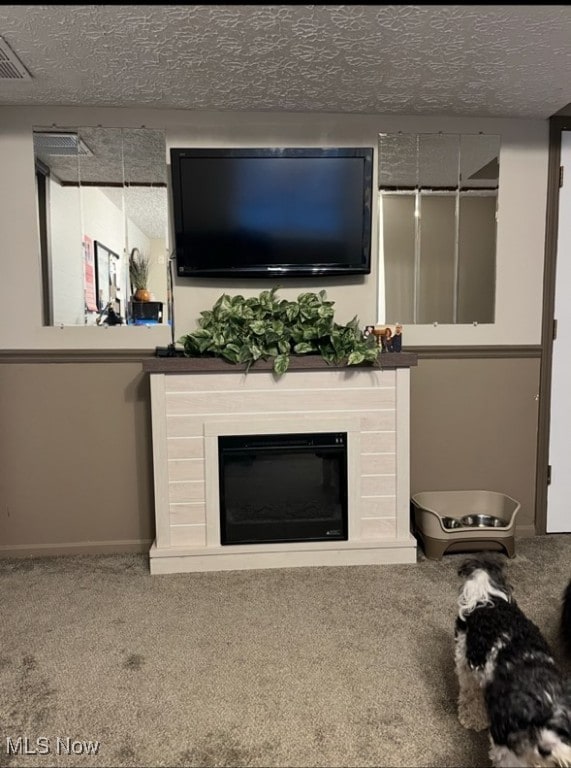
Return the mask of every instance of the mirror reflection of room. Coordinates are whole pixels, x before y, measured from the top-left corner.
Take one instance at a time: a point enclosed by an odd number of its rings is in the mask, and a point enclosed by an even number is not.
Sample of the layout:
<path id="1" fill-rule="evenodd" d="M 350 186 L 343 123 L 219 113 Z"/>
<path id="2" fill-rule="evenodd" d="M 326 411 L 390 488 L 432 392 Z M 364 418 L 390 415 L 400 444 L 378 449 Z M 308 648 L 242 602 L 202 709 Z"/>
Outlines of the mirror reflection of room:
<path id="1" fill-rule="evenodd" d="M 43 281 L 44 325 L 151 325 L 169 322 L 166 311 L 168 251 L 168 234 L 166 142 L 164 132 L 142 128 L 74 127 L 35 127 L 34 132 L 34 148 Z M 136 296 L 129 256 L 135 252 L 145 274 L 145 292 Z"/>
<path id="2" fill-rule="evenodd" d="M 397 133 L 379 135 L 379 250 L 380 268 L 384 277 L 384 322 L 414 324 L 494 323 L 495 314 L 495 289 L 497 206 L 499 171 L 500 136 L 479 134 L 416 134 Z"/>

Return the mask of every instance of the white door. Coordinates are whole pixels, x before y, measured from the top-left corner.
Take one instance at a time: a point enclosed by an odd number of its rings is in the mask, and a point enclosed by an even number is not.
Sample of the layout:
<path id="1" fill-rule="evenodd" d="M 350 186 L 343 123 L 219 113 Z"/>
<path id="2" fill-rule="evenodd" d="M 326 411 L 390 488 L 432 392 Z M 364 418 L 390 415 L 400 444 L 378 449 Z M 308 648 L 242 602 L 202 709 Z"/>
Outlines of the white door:
<path id="1" fill-rule="evenodd" d="M 551 482 L 548 487 L 547 504 L 547 533 L 571 532 L 571 131 L 562 131 L 561 164 L 565 169 L 563 186 L 560 190 L 556 267 L 555 300 L 554 315 L 557 321 L 557 335 L 553 345 L 549 456 L 551 468 Z"/>

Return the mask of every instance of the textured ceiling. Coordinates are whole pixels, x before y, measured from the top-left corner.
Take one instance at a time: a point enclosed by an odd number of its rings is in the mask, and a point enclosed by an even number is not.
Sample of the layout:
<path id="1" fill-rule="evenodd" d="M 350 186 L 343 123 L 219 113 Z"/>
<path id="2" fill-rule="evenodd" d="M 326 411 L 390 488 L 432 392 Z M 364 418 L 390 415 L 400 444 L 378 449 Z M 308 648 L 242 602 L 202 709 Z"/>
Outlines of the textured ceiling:
<path id="1" fill-rule="evenodd" d="M 78 127 L 74 130 L 90 153 L 86 155 L 62 156 L 44 151 L 35 144 L 35 155 L 60 182 L 81 186 L 86 184 L 98 186 L 111 202 L 121 210 L 151 239 L 164 239 L 167 226 L 167 189 L 166 141 L 164 131 L 141 129 L 86 127 Z M 36 125 L 35 134 L 50 134 L 53 129 Z"/>
<path id="2" fill-rule="evenodd" d="M 468 134 L 464 135 L 446 134 L 408 134 L 399 132 L 391 134 L 379 134 L 378 179 L 379 187 L 384 189 L 421 187 L 428 188 L 497 189 L 499 178 L 500 135 Z"/>
<path id="3" fill-rule="evenodd" d="M 113 188 L 105 188 L 101 190 L 119 210 L 124 210 L 126 215 L 148 238 L 164 240 L 166 236 L 167 218 L 167 190 L 163 188 L 152 188 L 131 187 L 123 189 Z"/>
<path id="4" fill-rule="evenodd" d="M 36 156 L 47 165 L 60 181 L 74 183 L 107 185 L 111 184 L 156 185 L 167 185 L 166 147 L 165 132 L 143 128 L 136 129 L 101 127 L 77 127 L 73 132 L 77 134 L 89 151 L 89 155 L 58 156 L 36 149 Z M 36 126 L 34 130 L 36 134 L 50 134 L 54 128 Z"/>
<path id="5" fill-rule="evenodd" d="M 0 33 L 33 75 L 32 81 L 0 80 L 0 105 L 29 105 L 143 106 L 205 110 L 253 110 L 397 114 L 433 114 L 547 118 L 571 102 L 571 5 L 461 6 L 290 5 L 258 6 L 238 5 L 28 6 L 1 5 Z"/>

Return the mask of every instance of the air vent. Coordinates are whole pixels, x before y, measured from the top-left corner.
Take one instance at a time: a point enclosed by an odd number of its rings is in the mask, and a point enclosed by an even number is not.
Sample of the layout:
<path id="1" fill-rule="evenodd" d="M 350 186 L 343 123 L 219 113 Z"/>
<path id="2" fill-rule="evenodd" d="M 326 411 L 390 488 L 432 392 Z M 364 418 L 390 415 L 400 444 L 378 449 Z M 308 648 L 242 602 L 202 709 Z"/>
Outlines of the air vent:
<path id="1" fill-rule="evenodd" d="M 0 80 L 31 80 L 32 78 L 23 63 L 19 60 L 6 41 L 0 36 Z"/>
<path id="2" fill-rule="evenodd" d="M 59 156 L 91 156 L 93 153 L 78 135 L 79 134 L 68 132 L 34 132 L 34 147 L 36 154 L 40 155 Z"/>

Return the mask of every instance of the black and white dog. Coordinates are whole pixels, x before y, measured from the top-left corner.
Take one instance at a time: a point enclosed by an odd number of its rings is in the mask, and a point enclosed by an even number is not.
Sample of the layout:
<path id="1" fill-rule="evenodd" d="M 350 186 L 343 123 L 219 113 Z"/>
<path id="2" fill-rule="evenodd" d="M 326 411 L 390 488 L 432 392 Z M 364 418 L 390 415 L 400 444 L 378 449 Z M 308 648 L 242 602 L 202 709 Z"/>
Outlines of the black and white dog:
<path id="1" fill-rule="evenodd" d="M 562 607 L 560 629 L 563 642 L 568 655 L 571 656 L 571 582 L 570 580 L 563 594 Z"/>
<path id="2" fill-rule="evenodd" d="M 491 763 L 496 768 L 520 768 L 548 766 L 571 766 L 571 688 L 562 677 L 549 646 L 536 625 L 526 617 L 512 596 L 512 589 L 506 579 L 503 559 L 488 552 L 463 561 L 458 573 L 464 579 L 458 602 L 458 614 L 455 631 L 455 660 L 459 686 L 459 720 L 464 727 L 479 730 L 489 727 Z"/>

